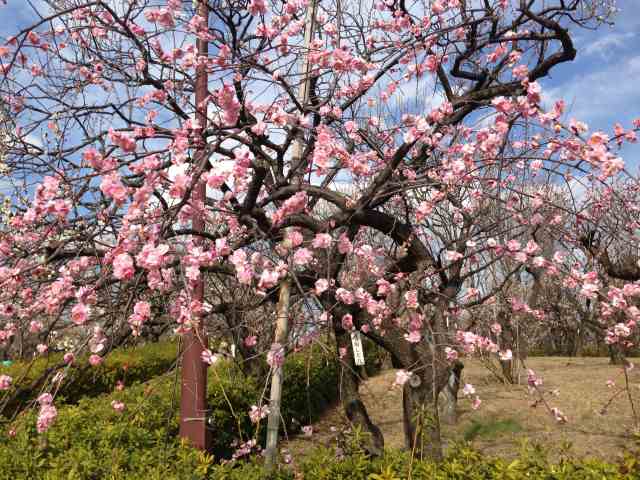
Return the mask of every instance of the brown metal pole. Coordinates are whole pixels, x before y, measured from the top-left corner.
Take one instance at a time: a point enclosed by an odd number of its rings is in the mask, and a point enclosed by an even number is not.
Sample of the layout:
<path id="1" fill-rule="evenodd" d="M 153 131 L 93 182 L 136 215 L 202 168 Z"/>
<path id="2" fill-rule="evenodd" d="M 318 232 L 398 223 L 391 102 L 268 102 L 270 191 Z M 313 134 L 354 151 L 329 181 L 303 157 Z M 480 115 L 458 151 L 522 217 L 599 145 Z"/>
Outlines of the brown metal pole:
<path id="1" fill-rule="evenodd" d="M 203 325 L 198 325 L 183 337 L 184 345 L 182 364 L 181 400 L 180 411 L 180 427 L 179 436 L 189 441 L 191 445 L 201 450 L 208 450 L 211 444 L 211 433 L 207 428 L 207 402 L 206 398 L 207 384 L 207 366 L 203 361 L 201 356 L 202 352 L 207 346 L 205 333 Z M 202 132 L 206 128 L 207 116 L 206 107 L 203 103 L 208 95 L 208 73 L 206 64 L 199 63 L 196 68 L 195 102 L 196 108 L 196 119 L 199 123 Z M 203 181 L 199 180 L 193 191 L 193 199 L 203 201 L 206 195 L 206 186 Z M 196 231 L 203 231 L 205 227 L 204 219 L 198 211 L 194 210 L 192 221 L 192 228 Z M 203 302 L 204 296 L 204 283 L 201 277 L 194 288 L 193 299 Z M 207 0 L 199 0 L 197 4 L 197 13 L 208 20 L 209 17 Z M 198 56 L 208 57 L 208 44 L 207 40 L 197 39 Z M 195 157 L 197 165 L 202 160 L 202 156 L 206 154 L 204 139 L 196 148 Z"/>

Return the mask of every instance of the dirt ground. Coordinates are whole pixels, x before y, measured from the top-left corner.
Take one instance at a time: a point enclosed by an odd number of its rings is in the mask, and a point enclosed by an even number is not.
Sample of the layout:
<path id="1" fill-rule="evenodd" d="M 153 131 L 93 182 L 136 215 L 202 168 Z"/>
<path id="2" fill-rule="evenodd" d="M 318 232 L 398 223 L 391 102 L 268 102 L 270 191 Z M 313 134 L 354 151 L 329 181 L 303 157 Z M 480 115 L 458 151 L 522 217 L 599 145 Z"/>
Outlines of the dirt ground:
<path id="1" fill-rule="evenodd" d="M 473 446 L 488 454 L 508 457 L 516 454 L 523 440 L 544 445 L 550 449 L 552 455 L 562 454 L 570 446 L 569 452 L 575 456 L 596 457 L 611 460 L 620 454 L 622 448 L 632 448 L 634 424 L 631 406 L 626 392 L 616 396 L 604 415 L 600 412 L 620 386 L 624 386 L 624 375 L 621 367 L 609 365 L 607 358 L 536 357 L 526 360 L 526 367 L 534 370 L 543 380 L 542 390 L 549 393 L 545 396 L 550 406 L 560 409 L 569 419 L 565 424 L 558 423 L 543 405 L 532 407 L 534 397 L 529 394 L 526 384 L 526 369 L 521 372 L 521 385 L 503 385 L 480 362 L 466 361 L 462 381 L 473 385 L 482 402 L 478 410 L 471 409 L 471 401 L 460 394 L 458 409 L 458 422 L 454 426 L 442 425 L 445 442 L 465 440 L 471 441 Z M 383 431 L 386 447 L 403 448 L 401 397 L 401 388 L 391 388 L 395 378 L 395 370 L 388 370 L 364 382 L 361 387 L 362 397 L 372 419 Z M 320 421 L 313 425 L 312 437 L 296 436 L 282 446 L 297 455 L 319 445 L 335 446 L 335 431 L 347 424 L 341 408 L 337 407 L 327 412 Z M 636 412 L 640 413 L 640 359 L 630 359 L 637 366 L 628 372 Z M 614 380 L 616 387 L 607 387 L 607 380 Z M 556 390 L 558 395 L 549 394 Z"/>

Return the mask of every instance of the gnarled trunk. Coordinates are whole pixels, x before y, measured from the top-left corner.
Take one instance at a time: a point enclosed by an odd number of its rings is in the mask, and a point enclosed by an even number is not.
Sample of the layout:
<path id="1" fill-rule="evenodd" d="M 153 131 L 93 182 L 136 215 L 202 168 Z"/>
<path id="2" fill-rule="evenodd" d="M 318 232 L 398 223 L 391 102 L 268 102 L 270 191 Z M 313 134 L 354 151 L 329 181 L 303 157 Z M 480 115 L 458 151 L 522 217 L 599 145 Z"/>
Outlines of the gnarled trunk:
<path id="1" fill-rule="evenodd" d="M 339 354 L 341 349 L 345 349 L 347 353 L 341 360 L 341 369 L 339 382 L 340 392 L 340 399 L 346 415 L 351 425 L 359 427 L 363 433 L 368 434 L 363 446 L 368 453 L 378 456 L 382 454 L 384 449 L 384 438 L 380 429 L 371 421 L 366 408 L 359 394 L 359 386 L 361 379 L 358 374 L 359 368 L 355 364 L 351 343 L 350 334 L 339 325 L 337 320 L 334 320 L 334 331 L 336 340 L 336 344 Z"/>
<path id="2" fill-rule="evenodd" d="M 442 421 L 448 424 L 455 424 L 457 421 L 457 401 L 461 378 L 462 371 L 464 367 L 463 362 L 457 361 L 450 367 L 449 371 L 448 380 L 440 395 L 440 408 L 439 412 Z"/>
<path id="3" fill-rule="evenodd" d="M 443 455 L 438 406 L 438 397 L 443 387 L 442 382 L 434 373 L 433 368 L 429 367 L 419 374 L 415 372 L 403 386 L 403 423 L 406 448 L 410 450 L 416 458 L 428 458 L 437 461 L 441 460 Z"/>

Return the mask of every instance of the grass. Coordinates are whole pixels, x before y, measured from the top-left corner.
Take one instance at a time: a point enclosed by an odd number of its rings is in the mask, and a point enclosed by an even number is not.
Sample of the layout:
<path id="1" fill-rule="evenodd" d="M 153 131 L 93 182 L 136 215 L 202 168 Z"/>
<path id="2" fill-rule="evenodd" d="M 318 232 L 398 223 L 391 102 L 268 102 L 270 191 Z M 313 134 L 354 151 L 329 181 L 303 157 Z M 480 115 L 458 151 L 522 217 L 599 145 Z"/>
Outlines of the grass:
<path id="1" fill-rule="evenodd" d="M 487 439 L 495 439 L 504 434 L 521 432 L 523 428 L 518 422 L 512 419 L 489 419 L 484 421 L 473 419 L 468 427 L 463 431 L 463 439 L 466 441 L 471 441 L 480 437 Z"/>

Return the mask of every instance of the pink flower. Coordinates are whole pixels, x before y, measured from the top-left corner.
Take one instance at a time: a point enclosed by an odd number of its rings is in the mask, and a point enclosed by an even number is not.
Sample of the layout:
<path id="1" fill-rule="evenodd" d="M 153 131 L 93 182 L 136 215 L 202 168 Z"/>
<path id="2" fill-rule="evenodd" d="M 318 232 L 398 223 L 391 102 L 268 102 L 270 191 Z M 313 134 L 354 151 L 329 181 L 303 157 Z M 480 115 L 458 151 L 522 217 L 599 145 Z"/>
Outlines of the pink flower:
<path id="1" fill-rule="evenodd" d="M 477 410 L 480 406 L 482 402 L 478 396 L 477 395 L 471 405 L 473 410 Z"/>
<path id="2" fill-rule="evenodd" d="M 125 405 L 123 402 L 115 400 L 114 399 L 111 403 L 112 408 L 116 411 L 120 413 L 125 409 Z"/>
<path id="3" fill-rule="evenodd" d="M 558 408 L 555 407 L 551 409 L 551 411 L 555 418 L 559 423 L 565 423 L 569 420 L 568 419 Z"/>
<path id="4" fill-rule="evenodd" d="M 610 379 L 606 381 L 606 386 L 609 388 L 611 388 L 615 387 L 615 382 L 612 380 Z"/>
<path id="5" fill-rule="evenodd" d="M 469 396 L 475 394 L 476 392 L 475 388 L 472 384 L 468 384 L 468 383 L 464 385 L 463 389 L 463 393 L 465 396 Z"/>
<path id="6" fill-rule="evenodd" d="M 493 323 L 490 328 L 493 333 L 497 335 L 500 335 L 502 331 L 502 329 L 501 325 L 497 323 Z"/>
<path id="7" fill-rule="evenodd" d="M 353 246 L 351 242 L 345 233 L 344 233 L 339 237 L 338 244 L 338 249 L 341 254 L 345 254 L 350 253 L 353 251 Z"/>
<path id="8" fill-rule="evenodd" d="M 412 374 L 412 373 L 405 370 L 397 370 L 396 373 L 396 377 L 393 386 L 402 386 L 411 378 Z"/>
<path id="9" fill-rule="evenodd" d="M 520 242 L 516 240 L 512 239 L 507 242 L 507 249 L 511 252 L 516 252 L 520 250 L 521 246 Z"/>
<path id="10" fill-rule="evenodd" d="M 303 426 L 302 429 L 304 436 L 308 437 L 312 436 L 313 432 L 313 427 L 310 425 L 305 425 L 307 426 Z"/>
<path id="11" fill-rule="evenodd" d="M 343 288 L 338 288 L 336 291 L 336 296 L 339 301 L 345 304 L 349 305 L 354 303 L 354 298 L 353 294 L 349 291 Z"/>
<path id="12" fill-rule="evenodd" d="M 277 343 L 273 343 L 270 350 L 267 354 L 267 362 L 270 367 L 274 368 L 282 366 L 284 362 L 284 348 L 281 344 Z"/>
<path id="13" fill-rule="evenodd" d="M 29 327 L 29 332 L 32 333 L 36 333 L 40 332 L 43 328 L 43 326 L 41 322 L 37 321 L 31 321 Z"/>
<path id="14" fill-rule="evenodd" d="M 381 296 L 385 296 L 389 294 L 391 291 L 391 285 L 388 281 L 383 279 L 380 279 L 376 282 L 378 287 L 377 294 L 377 295 Z"/>
<path id="15" fill-rule="evenodd" d="M 325 249 L 330 247 L 332 242 L 332 238 L 330 234 L 325 233 L 317 234 L 312 243 L 313 248 L 320 249 Z"/>
<path id="16" fill-rule="evenodd" d="M 0 375 L 0 390 L 7 390 L 11 387 L 12 381 L 12 377 L 2 374 L 4 375 Z"/>
<path id="17" fill-rule="evenodd" d="M 407 307 L 407 308 L 416 309 L 418 306 L 418 294 L 417 290 L 411 290 L 407 292 L 404 295 Z"/>
<path id="18" fill-rule="evenodd" d="M 322 279 L 318 279 L 315 283 L 315 294 L 319 296 L 329 288 L 329 283 L 327 279 L 321 278 Z"/>
<path id="19" fill-rule="evenodd" d="M 37 349 L 38 353 L 43 354 L 47 352 L 48 350 L 48 346 L 44 344 L 39 344 L 36 347 L 36 351 Z"/>
<path id="20" fill-rule="evenodd" d="M 116 256 L 113 262 L 114 271 L 114 275 L 117 279 L 122 280 L 128 280 L 132 278 L 135 271 L 132 257 L 128 253 L 123 253 Z"/>
<path id="21" fill-rule="evenodd" d="M 341 322 L 342 328 L 346 330 L 352 330 L 353 328 L 353 320 L 352 315 L 348 314 L 346 314 L 342 317 Z"/>
<path id="22" fill-rule="evenodd" d="M 445 258 L 449 261 L 457 261 L 463 258 L 465 256 L 460 253 L 455 251 L 447 250 L 445 253 Z"/>
<path id="23" fill-rule="evenodd" d="M 116 383 L 115 389 L 118 391 L 123 391 L 125 387 L 125 385 L 123 381 L 122 380 L 118 380 Z"/>
<path id="24" fill-rule="evenodd" d="M 299 230 L 291 230 L 293 231 L 289 231 L 287 235 L 287 239 L 290 243 L 291 247 L 295 248 L 299 246 L 303 243 L 304 239 L 303 235 L 302 234 Z"/>
<path id="25" fill-rule="evenodd" d="M 420 342 L 421 338 L 421 335 L 419 331 L 415 330 L 414 330 L 409 333 L 404 335 L 404 337 L 408 342 L 412 343 L 416 343 Z"/>
<path id="26" fill-rule="evenodd" d="M 445 347 L 444 352 L 445 350 L 446 359 L 451 362 L 452 362 L 458 359 L 459 355 L 457 351 L 449 347 Z"/>
<path id="27" fill-rule="evenodd" d="M 38 45 L 40 42 L 40 38 L 38 34 L 34 31 L 32 30 L 27 34 L 27 38 L 29 42 L 30 42 L 34 45 Z"/>
<path id="28" fill-rule="evenodd" d="M 510 349 L 507 349 L 507 350 L 503 352 L 499 352 L 499 357 L 501 361 L 510 361 L 512 358 L 513 357 L 512 352 Z"/>
<path id="29" fill-rule="evenodd" d="M 165 244 L 162 244 L 155 247 L 151 244 L 145 244 L 140 253 L 135 257 L 139 265 L 148 270 L 156 268 L 161 268 L 164 264 L 165 260 L 165 256 L 169 251 L 169 246 Z"/>
<path id="30" fill-rule="evenodd" d="M 244 345 L 249 348 L 254 347 L 256 344 L 257 346 L 257 336 L 249 336 L 244 339 Z"/>
<path id="31" fill-rule="evenodd" d="M 69 364 L 73 362 L 75 358 L 75 356 L 73 353 L 69 352 L 68 352 L 64 354 L 63 359 L 66 364 Z"/>
<path id="32" fill-rule="evenodd" d="M 223 111 L 222 120 L 228 127 L 236 124 L 241 106 L 236 97 L 234 86 L 225 83 L 222 88 L 216 92 L 215 96 L 217 103 Z"/>
<path id="33" fill-rule="evenodd" d="M 140 330 L 142 326 L 151 316 L 151 306 L 148 302 L 142 301 L 138 301 L 134 307 L 134 313 L 129 317 L 128 322 L 130 324 L 134 336 L 138 336 L 140 334 Z"/>
<path id="34" fill-rule="evenodd" d="M 82 303 L 77 303 L 72 309 L 71 314 L 71 318 L 73 322 L 77 325 L 83 325 L 87 320 L 90 312 L 90 308 L 86 305 Z"/>
<path id="35" fill-rule="evenodd" d="M 101 356 L 94 354 L 92 354 L 89 358 L 89 363 L 94 367 L 99 365 L 103 362 L 103 358 Z"/>
<path id="36" fill-rule="evenodd" d="M 261 14 L 265 14 L 267 10 L 266 4 L 264 0 L 251 0 L 251 1 L 248 6 L 248 10 L 251 15 L 256 16 Z"/>
<path id="37" fill-rule="evenodd" d="M 101 191 L 108 197 L 112 198 L 118 203 L 122 203 L 126 200 L 127 196 L 127 188 L 121 183 L 120 176 L 117 172 L 112 172 L 111 174 L 104 176 L 100 186 Z"/>
<path id="38" fill-rule="evenodd" d="M 538 378 L 533 370 L 529 369 L 528 372 L 528 385 L 533 388 L 542 385 L 542 379 Z"/>
<path id="39" fill-rule="evenodd" d="M 135 304 L 134 309 L 134 313 L 148 319 L 149 318 L 151 317 L 151 306 L 148 302 L 144 301 L 139 301 Z"/>
<path id="40" fill-rule="evenodd" d="M 268 406 L 264 406 L 258 407 L 256 405 L 252 405 L 250 410 L 249 415 L 251 422 L 255 424 L 259 422 L 260 420 L 265 418 L 270 412 Z"/>
<path id="41" fill-rule="evenodd" d="M 94 148 L 89 148 L 83 152 L 83 160 L 89 164 L 94 170 L 101 171 L 103 168 L 103 158 L 101 154 Z"/>
<path id="42" fill-rule="evenodd" d="M 209 365 L 212 365 L 216 363 L 219 359 L 219 355 L 214 354 L 208 349 L 206 349 L 202 351 L 201 356 L 203 362 Z"/>
<path id="43" fill-rule="evenodd" d="M 48 404 L 42 404 L 38 416 L 36 425 L 38 433 L 42 433 L 49 429 L 55 420 L 57 416 L 57 410 L 54 405 Z"/>
<path id="44" fill-rule="evenodd" d="M 313 256 L 312 252 L 306 248 L 299 248 L 295 253 L 293 259 L 294 264 L 302 266 L 308 264 L 312 260 Z"/>

